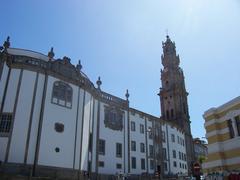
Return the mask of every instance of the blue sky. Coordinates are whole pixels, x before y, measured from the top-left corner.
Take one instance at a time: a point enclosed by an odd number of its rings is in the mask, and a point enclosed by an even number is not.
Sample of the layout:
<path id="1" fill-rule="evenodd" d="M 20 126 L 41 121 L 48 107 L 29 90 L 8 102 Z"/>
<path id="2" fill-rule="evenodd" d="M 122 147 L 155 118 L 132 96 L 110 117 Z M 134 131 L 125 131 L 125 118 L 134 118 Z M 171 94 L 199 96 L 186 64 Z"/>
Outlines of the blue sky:
<path id="1" fill-rule="evenodd" d="M 46 54 L 53 45 L 56 59 L 66 55 L 72 59 L 74 65 L 81 58 L 84 71 L 94 83 L 101 75 L 103 90 L 114 95 L 124 98 L 125 91 L 129 88 L 130 106 L 156 116 L 160 116 L 160 103 L 157 94 L 161 86 L 160 77 L 162 46 L 162 41 L 165 41 L 166 29 L 171 38 L 176 44 L 176 48 L 181 60 L 181 65 L 185 74 L 186 87 L 189 93 L 189 105 L 192 133 L 194 137 L 205 137 L 203 114 L 209 108 L 220 105 L 239 95 L 240 89 L 239 81 L 240 77 L 240 55 L 240 0 L 170 0 L 166 1 L 160 0 L 123 0 L 119 1 L 109 0 L 53 0 L 49 1 L 45 0 L 38 1 L 34 0 L 3 0 L 0 7 L 1 19 L 0 42 L 4 41 L 9 34 L 11 38 L 11 47 L 31 49 Z"/>

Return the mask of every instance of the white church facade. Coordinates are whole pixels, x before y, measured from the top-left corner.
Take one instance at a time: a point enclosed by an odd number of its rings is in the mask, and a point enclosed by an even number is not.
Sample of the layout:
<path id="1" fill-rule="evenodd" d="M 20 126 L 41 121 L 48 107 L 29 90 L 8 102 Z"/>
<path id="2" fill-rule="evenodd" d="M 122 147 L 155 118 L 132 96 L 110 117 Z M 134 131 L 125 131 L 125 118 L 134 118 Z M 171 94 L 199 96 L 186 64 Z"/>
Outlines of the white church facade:
<path id="1" fill-rule="evenodd" d="M 0 56 L 0 155 L 1 167 L 4 172 L 15 173 L 23 172 L 35 175 L 42 174 L 49 175 L 57 173 L 61 176 L 70 176 L 74 179 L 80 176 L 88 175 L 92 177 L 122 174 L 132 176 L 157 174 L 166 175 L 187 174 L 191 169 L 192 158 L 189 138 L 191 138 L 190 124 L 178 120 L 182 117 L 180 112 L 172 106 L 170 111 L 166 110 L 170 102 L 163 106 L 163 102 L 166 94 L 163 87 L 160 93 L 162 116 L 156 117 L 129 107 L 129 94 L 127 90 L 124 99 L 109 94 L 101 90 L 101 81 L 99 77 L 95 86 L 83 72 L 80 61 L 76 66 L 72 65 L 69 58 L 55 59 L 53 49 L 46 55 L 28 50 L 11 48 L 8 37 L 1 49 Z M 175 46 L 168 37 L 163 46 Z M 167 83 L 171 83 L 170 77 Z"/>

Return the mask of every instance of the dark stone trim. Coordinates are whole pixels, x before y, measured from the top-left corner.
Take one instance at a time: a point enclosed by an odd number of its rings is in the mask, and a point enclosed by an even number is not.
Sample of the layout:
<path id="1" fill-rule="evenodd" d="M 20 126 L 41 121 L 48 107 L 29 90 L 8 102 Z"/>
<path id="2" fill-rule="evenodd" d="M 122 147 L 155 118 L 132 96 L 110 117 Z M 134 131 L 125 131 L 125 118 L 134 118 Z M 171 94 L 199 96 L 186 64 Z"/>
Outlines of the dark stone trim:
<path id="1" fill-rule="evenodd" d="M 155 128 L 155 121 L 152 121 L 152 131 L 153 139 L 152 137 L 153 143 L 153 152 L 154 150 L 153 154 L 154 164 L 154 169 L 156 173 L 157 168 L 156 155 L 157 151 L 156 153 L 156 145 L 155 138 L 156 134 L 155 131 L 156 133 Z"/>
<path id="2" fill-rule="evenodd" d="M 96 145 L 96 160 L 95 164 L 96 168 L 95 168 L 97 175 L 98 173 L 98 167 L 99 153 L 99 141 L 100 127 L 100 102 L 98 99 L 98 105 L 97 109 L 98 107 L 97 112 L 97 130 Z"/>
<path id="3" fill-rule="evenodd" d="M 6 82 L 4 89 L 2 101 L 1 106 L 0 113 L 0 117 L 3 113 L 3 110 L 5 102 L 7 92 L 9 81 L 10 76 L 11 72 L 11 68 L 9 68 L 8 71 Z M 8 137 L 9 135 L 9 133 L 0 133 L 0 137 Z"/>
<path id="4" fill-rule="evenodd" d="M 90 113 L 89 117 L 89 121 L 88 134 L 89 140 L 88 138 L 87 149 L 87 153 L 88 151 L 87 158 L 87 171 L 90 173 L 91 170 L 89 170 L 89 156 L 90 152 L 89 149 L 90 135 L 91 121 L 92 107 L 92 101 L 93 97 L 91 95 L 90 102 L 90 112 L 88 113 Z"/>
<path id="5" fill-rule="evenodd" d="M 80 92 L 80 87 L 78 87 L 78 91 L 77 106 L 77 112 L 76 117 L 75 132 L 74 147 L 74 153 L 73 166 L 73 170 L 75 166 L 76 151 L 76 145 L 77 137 L 78 123 L 79 110 L 79 106 Z"/>
<path id="6" fill-rule="evenodd" d="M 9 136 L 7 147 L 6 151 L 5 162 L 5 164 L 8 160 L 9 153 L 10 149 L 10 145 L 11 143 L 13 130 L 15 119 L 16 110 L 19 96 L 20 89 L 22 80 L 23 70 L 24 69 L 21 69 L 18 82 L 16 94 L 14 106 L 12 120 L 10 131 Z"/>
<path id="7" fill-rule="evenodd" d="M 27 162 L 27 159 L 29 147 L 30 136 L 31 132 L 32 122 L 33 118 L 33 114 L 35 106 L 35 102 L 37 89 L 39 74 L 38 72 L 36 75 L 36 77 L 34 87 L 32 99 L 31 109 L 29 121 L 28 131 L 26 144 L 25 153 L 24 160 L 24 164 L 28 163 Z"/>
<path id="8" fill-rule="evenodd" d="M 80 151 L 80 157 L 79 162 L 80 160 L 79 165 L 79 170 L 81 170 L 81 166 L 82 156 L 82 149 L 83 143 L 82 145 L 83 139 L 83 132 L 84 120 L 84 116 L 85 112 L 84 111 L 85 105 L 85 101 L 86 91 L 84 91 L 83 100 L 82 113 L 82 117 L 81 132 L 81 136 Z"/>
<path id="9" fill-rule="evenodd" d="M 193 170 L 194 156 L 194 151 L 193 142 L 191 134 L 189 134 L 185 133 L 185 146 L 187 157 L 188 173 L 189 175 L 192 174 Z"/>
<path id="10" fill-rule="evenodd" d="M 159 159 L 161 166 L 161 170 L 162 174 L 161 172 L 161 177 L 163 177 L 164 171 L 164 163 L 163 152 L 163 148 L 162 133 L 162 124 L 159 120 L 158 125 L 159 127 L 158 128 L 159 132 L 158 130 L 159 136 L 158 138 L 160 150 L 159 154 L 160 152 L 160 159 Z"/>
<path id="11" fill-rule="evenodd" d="M 92 173 L 89 178 L 86 174 L 86 171 L 80 171 L 74 170 L 71 168 L 67 168 L 48 166 L 39 165 L 38 167 L 38 171 L 36 173 L 37 178 L 31 178 L 32 165 L 26 165 L 15 163 L 8 163 L 3 165 L 2 167 L 0 177 L 0 178 L 3 177 L 10 180 L 11 179 L 56 179 L 69 180 L 67 179 L 76 180 L 89 180 L 87 179 L 95 180 L 99 180 L 116 179 L 116 175 L 114 174 L 100 174 Z M 137 175 L 131 174 L 133 175 L 130 175 L 129 179 L 150 179 L 154 177 L 152 176 L 145 176 Z"/>
<path id="12" fill-rule="evenodd" d="M 171 172 L 171 166 L 170 162 L 171 162 L 170 158 L 169 145 L 169 140 L 168 135 L 169 137 L 168 130 L 168 124 L 166 124 L 166 134 L 165 134 L 167 146 L 167 151 L 168 155 L 167 153 L 168 157 L 168 160 L 167 158 L 168 164 L 169 169 L 168 172 Z"/>
<path id="13" fill-rule="evenodd" d="M 4 67 L 4 62 L 6 62 L 2 59 L 3 57 L 1 53 L 0 56 L 0 80 L 1 80 Z"/>
<path id="14" fill-rule="evenodd" d="M 92 137 L 91 141 L 92 145 L 91 143 L 92 148 L 91 157 L 91 167 L 92 165 L 91 170 L 92 172 L 90 173 L 94 172 L 92 171 L 93 167 L 93 162 L 92 164 L 93 160 L 93 152 L 94 154 L 93 147 L 93 141 L 94 137 L 93 139 L 94 135 L 94 128 L 95 122 L 94 124 L 95 114 L 95 100 L 93 97 L 93 111 L 92 115 L 93 113 L 92 120 L 92 136 L 90 137 Z"/>
<path id="15" fill-rule="evenodd" d="M 131 161 L 130 156 L 130 116 L 129 112 L 130 114 L 130 110 L 128 107 L 127 114 L 128 128 L 128 173 L 130 173 L 130 159 Z"/>
<path id="16" fill-rule="evenodd" d="M 7 92 L 10 76 L 11 72 L 11 68 L 9 68 L 8 71 L 8 73 L 5 86 L 2 100 L 0 112 L 0 116 L 3 112 L 3 110 L 5 102 Z"/>
<path id="17" fill-rule="evenodd" d="M 10 67 L 15 68 L 20 68 L 25 69 L 36 72 L 36 71 L 41 73 L 44 74 L 50 75 L 61 80 L 74 84 L 89 92 L 91 94 L 96 98 L 97 98 L 103 102 L 125 109 L 127 109 L 128 103 L 127 101 L 118 97 L 114 96 L 102 91 L 99 91 L 99 89 L 94 87 L 93 83 L 88 79 L 84 73 L 80 71 L 74 66 L 69 62 L 65 63 L 64 58 L 63 60 L 59 59 L 58 60 L 50 61 L 47 62 L 43 60 L 30 57 L 26 56 L 14 55 L 8 54 L 9 58 L 8 57 L 7 63 Z"/>
<path id="18" fill-rule="evenodd" d="M 125 151 L 126 146 L 125 148 L 126 144 L 126 134 L 125 136 L 126 130 L 126 117 L 125 119 L 126 115 L 125 117 L 125 111 L 124 113 L 123 120 L 124 118 L 123 125 L 124 129 L 123 130 L 124 135 L 123 139 L 124 141 L 123 145 L 124 151 L 123 149 L 124 154 L 123 158 L 124 166 L 124 175 L 126 172 L 126 151 L 125 153 L 126 149 Z"/>
<path id="19" fill-rule="evenodd" d="M 146 159 L 147 165 L 146 163 L 147 167 L 146 166 L 147 169 L 147 173 L 149 173 L 149 165 L 148 150 L 148 132 L 149 134 L 148 129 L 147 120 L 145 116 L 144 120 L 145 118 L 145 137 L 146 151 Z"/>
<path id="20" fill-rule="evenodd" d="M 45 74 L 44 84 L 42 98 L 40 113 L 39 121 L 38 125 L 37 136 L 36 146 L 34 159 L 33 170 L 33 177 L 35 174 L 38 162 L 40 146 L 41 137 L 42 129 L 43 120 L 45 104 L 46 95 L 48 79 L 48 76 Z"/>

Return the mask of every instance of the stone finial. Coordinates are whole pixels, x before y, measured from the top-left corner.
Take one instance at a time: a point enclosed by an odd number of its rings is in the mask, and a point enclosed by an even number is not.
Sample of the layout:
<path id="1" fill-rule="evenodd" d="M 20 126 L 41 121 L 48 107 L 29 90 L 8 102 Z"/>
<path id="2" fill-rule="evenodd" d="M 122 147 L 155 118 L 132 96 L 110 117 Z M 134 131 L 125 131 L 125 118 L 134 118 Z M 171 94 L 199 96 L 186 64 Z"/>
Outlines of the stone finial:
<path id="1" fill-rule="evenodd" d="M 51 47 L 51 49 L 48 53 L 49 60 L 52 60 L 55 54 L 54 55 L 53 47 Z"/>
<path id="2" fill-rule="evenodd" d="M 98 87 L 99 90 L 102 83 L 101 78 L 100 80 L 100 76 L 99 76 L 97 81 L 96 82 L 96 83 Z"/>
<path id="3" fill-rule="evenodd" d="M 81 60 L 79 60 L 77 66 L 76 67 L 78 71 L 81 71 L 82 67 L 81 62 Z"/>
<path id="4" fill-rule="evenodd" d="M 63 63 L 66 64 L 70 64 L 71 60 L 69 57 L 65 56 L 63 58 Z"/>
<path id="5" fill-rule="evenodd" d="M 127 101 L 128 101 L 130 95 L 129 94 L 128 90 L 127 88 L 125 96 Z"/>
<path id="6" fill-rule="evenodd" d="M 9 35 L 3 45 L 4 49 L 6 49 L 10 47 L 10 38 Z"/>

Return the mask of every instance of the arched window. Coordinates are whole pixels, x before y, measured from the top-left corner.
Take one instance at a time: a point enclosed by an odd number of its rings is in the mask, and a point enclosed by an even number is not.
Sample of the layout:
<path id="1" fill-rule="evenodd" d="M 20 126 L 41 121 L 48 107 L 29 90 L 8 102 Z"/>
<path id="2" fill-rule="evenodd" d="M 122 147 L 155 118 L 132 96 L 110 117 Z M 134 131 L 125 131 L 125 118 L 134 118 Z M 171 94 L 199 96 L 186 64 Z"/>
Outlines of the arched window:
<path id="1" fill-rule="evenodd" d="M 56 83 L 55 81 L 53 85 L 52 96 L 52 103 L 69 108 L 73 107 L 72 106 L 72 97 L 73 91 L 71 86 L 61 81 L 56 81 Z"/>
<path id="2" fill-rule="evenodd" d="M 175 110 L 171 109 L 171 118 L 175 117 L 174 116 L 174 111 Z"/>
<path id="3" fill-rule="evenodd" d="M 183 103 L 183 108 L 184 114 L 187 114 L 186 109 L 185 103 Z"/>
<path id="4" fill-rule="evenodd" d="M 166 114 L 168 120 L 169 118 L 169 111 L 167 109 Z"/>

